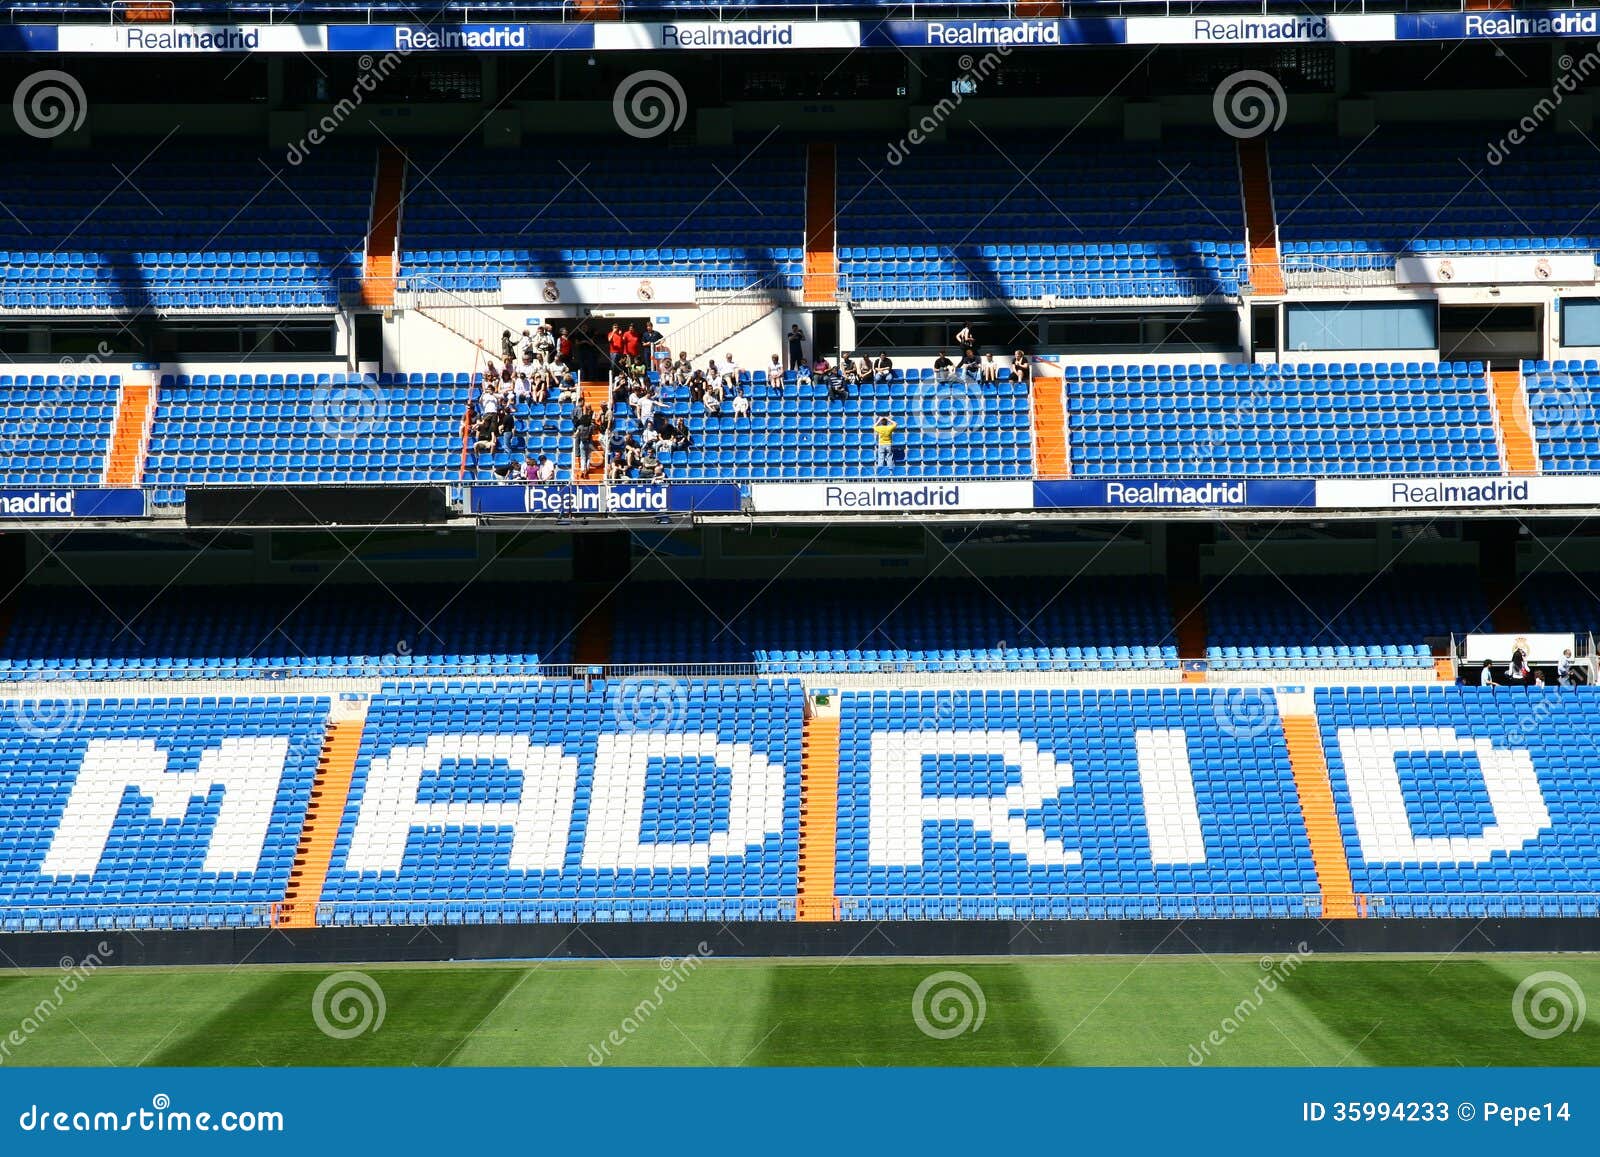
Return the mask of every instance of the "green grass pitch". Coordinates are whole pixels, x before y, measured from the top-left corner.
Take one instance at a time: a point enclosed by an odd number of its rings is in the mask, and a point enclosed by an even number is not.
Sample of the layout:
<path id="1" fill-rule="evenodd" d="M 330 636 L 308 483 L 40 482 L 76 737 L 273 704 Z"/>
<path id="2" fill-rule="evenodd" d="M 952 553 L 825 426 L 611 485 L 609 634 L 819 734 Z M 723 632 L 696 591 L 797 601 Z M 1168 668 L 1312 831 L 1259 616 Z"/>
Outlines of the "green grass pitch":
<path id="1" fill-rule="evenodd" d="M 383 1021 L 353 1036 L 330 1035 L 319 1026 L 312 1003 L 334 968 L 100 969 L 64 993 L 60 974 L 14 971 L 0 975 L 0 1066 L 420 1065 L 1193 1065 L 1600 1065 L 1600 1024 L 1588 1023 L 1543 1040 L 1524 1033 L 1512 1013 L 1518 984 L 1534 973 L 1557 973 L 1589 997 L 1600 998 L 1600 956 L 1460 955 L 1442 958 L 1308 957 L 1286 971 L 1279 957 L 1058 958 L 1014 960 L 699 960 L 665 969 L 656 961 L 355 967 L 373 1009 L 381 998 Z M 362 1026 L 360 1002 L 336 1000 L 322 1021 L 338 1034 Z M 935 1036 L 922 1031 L 914 1005 L 920 986 L 925 990 L 923 1021 L 938 1034 L 970 1021 L 965 1032 Z M 962 974 L 925 985 L 937 973 Z"/>

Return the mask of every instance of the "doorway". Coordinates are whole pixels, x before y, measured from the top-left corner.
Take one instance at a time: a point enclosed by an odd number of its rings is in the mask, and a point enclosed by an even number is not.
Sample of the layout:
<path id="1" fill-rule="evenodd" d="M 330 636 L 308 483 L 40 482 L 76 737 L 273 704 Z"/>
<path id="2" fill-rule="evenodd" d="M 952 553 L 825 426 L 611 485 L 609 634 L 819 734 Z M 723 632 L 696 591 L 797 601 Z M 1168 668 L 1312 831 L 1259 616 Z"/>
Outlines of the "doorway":
<path id="1" fill-rule="evenodd" d="M 544 321 L 558 337 L 562 328 L 566 329 L 572 341 L 577 373 L 580 381 L 604 381 L 608 379 L 609 357 L 608 335 L 613 324 L 618 325 L 625 332 L 630 325 L 635 325 L 640 333 L 647 331 L 653 321 L 651 316 L 604 316 L 592 315 L 584 317 L 546 317 Z"/>
<path id="2" fill-rule="evenodd" d="M 1543 308 L 1538 305 L 1519 305 L 1471 306 L 1462 305 L 1439 307 L 1439 332 L 1440 354 L 1443 360 L 1482 361 L 1492 369 L 1516 369 L 1522 360 L 1537 360 L 1543 357 Z"/>

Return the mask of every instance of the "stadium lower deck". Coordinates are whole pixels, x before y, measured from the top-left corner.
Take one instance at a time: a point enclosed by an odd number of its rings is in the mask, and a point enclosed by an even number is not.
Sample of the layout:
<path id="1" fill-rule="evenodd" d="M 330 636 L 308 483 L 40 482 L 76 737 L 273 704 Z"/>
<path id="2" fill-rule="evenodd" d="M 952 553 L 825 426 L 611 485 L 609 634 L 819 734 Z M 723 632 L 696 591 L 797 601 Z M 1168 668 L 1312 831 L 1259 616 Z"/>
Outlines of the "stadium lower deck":
<path id="1" fill-rule="evenodd" d="M 0 929 L 10 932 L 627 922 L 1595 917 L 1600 914 L 1600 771 L 1591 755 L 1600 704 L 1590 687 L 1476 687 L 1425 682 L 1331 669 L 1222 685 L 1072 686 L 1072 676 L 937 675 L 938 687 L 875 689 L 872 675 L 843 688 L 790 678 L 615 677 L 392 681 L 299 679 L 283 691 L 263 682 L 19 684 L 0 719 L 5 751 L 0 813 Z"/>

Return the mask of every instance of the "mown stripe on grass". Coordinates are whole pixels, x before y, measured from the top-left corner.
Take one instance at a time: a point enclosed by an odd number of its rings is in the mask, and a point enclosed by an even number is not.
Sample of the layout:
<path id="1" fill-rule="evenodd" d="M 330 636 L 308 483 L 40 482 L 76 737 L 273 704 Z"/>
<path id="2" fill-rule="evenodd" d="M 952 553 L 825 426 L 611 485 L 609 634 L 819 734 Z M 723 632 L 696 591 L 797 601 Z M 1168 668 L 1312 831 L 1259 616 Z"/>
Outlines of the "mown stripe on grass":
<path id="1" fill-rule="evenodd" d="M 564 965 L 534 969 L 453 1058 L 451 1064 L 536 1064 L 599 1067 L 655 1065 L 718 1066 L 742 1064 L 767 1028 L 767 992 L 774 968 L 708 960 L 664 958 L 661 962 L 607 962 L 580 966 Z"/>
<path id="2" fill-rule="evenodd" d="M 349 980 L 324 991 L 321 1021 L 334 1032 L 351 1030 L 365 1018 L 368 1027 L 358 1035 L 342 1039 L 321 1027 L 313 1005 L 320 984 L 335 973 L 306 970 L 263 974 L 227 1006 L 163 1049 L 153 1063 L 164 1065 L 255 1064 L 332 1066 L 437 1065 L 452 1054 L 522 975 L 522 969 L 475 968 L 459 970 L 365 970 L 369 984 Z M 184 981 L 218 980 L 238 985 L 239 976 L 174 978 L 174 989 L 182 990 Z M 383 1008 L 382 1020 L 362 1012 L 361 990 L 372 1009 Z M 333 1003 L 340 991 L 346 993 L 342 1019 Z"/>
<path id="3" fill-rule="evenodd" d="M 1519 1030 L 1510 1011 L 1514 985 L 1494 965 L 1478 959 L 1458 958 L 1439 962 L 1315 960 L 1304 965 L 1294 979 L 1291 996 L 1351 1044 L 1351 1054 L 1344 1064 L 1472 1066 L 1491 1065 L 1592 1065 L 1599 1059 L 1594 1035 L 1575 1034 L 1552 1041 L 1536 1041 Z"/>
<path id="4" fill-rule="evenodd" d="M 930 962 L 923 964 L 834 964 L 797 965 L 775 968 L 768 1010 L 771 1033 L 746 1063 L 764 1065 L 1029 1065 L 1055 1043 L 1050 1025 L 1021 970 L 1016 965 Z"/>

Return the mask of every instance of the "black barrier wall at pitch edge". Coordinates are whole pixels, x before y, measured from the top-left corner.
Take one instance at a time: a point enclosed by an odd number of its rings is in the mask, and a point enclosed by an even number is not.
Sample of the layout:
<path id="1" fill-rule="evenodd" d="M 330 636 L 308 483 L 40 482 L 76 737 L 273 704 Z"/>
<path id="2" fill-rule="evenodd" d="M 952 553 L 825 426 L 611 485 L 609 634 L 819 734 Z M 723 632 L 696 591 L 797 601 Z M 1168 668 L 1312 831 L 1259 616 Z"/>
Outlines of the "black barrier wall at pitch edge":
<path id="1" fill-rule="evenodd" d="M 0 957 L 16 967 L 52 969 L 93 956 L 109 966 L 261 965 L 520 960 L 647 959 L 698 954 L 711 957 L 890 957 L 1276 953 L 1407 953 L 1600 951 L 1600 919 L 1537 918 L 1490 920 L 1440 919 L 1288 920 L 1145 920 L 1041 922 L 636 923 L 334 928 L 299 930 L 239 930 L 41 933 L 0 935 Z"/>

